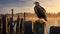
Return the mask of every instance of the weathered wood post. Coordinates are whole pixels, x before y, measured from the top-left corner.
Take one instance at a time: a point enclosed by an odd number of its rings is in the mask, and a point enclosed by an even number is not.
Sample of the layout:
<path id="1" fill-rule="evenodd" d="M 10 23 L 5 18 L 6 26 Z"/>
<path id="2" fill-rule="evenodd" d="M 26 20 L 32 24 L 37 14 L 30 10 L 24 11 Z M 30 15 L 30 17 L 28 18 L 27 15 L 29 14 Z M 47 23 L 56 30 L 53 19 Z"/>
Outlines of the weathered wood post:
<path id="1" fill-rule="evenodd" d="M 2 34 L 6 34 L 6 15 L 2 15 Z"/>
<path id="2" fill-rule="evenodd" d="M 49 34 L 60 34 L 60 26 L 52 26 L 51 25 Z"/>
<path id="3" fill-rule="evenodd" d="M 7 15 L 7 25 L 8 29 L 7 27 L 8 31 L 7 29 L 8 33 L 9 34 L 10 34 L 10 17 L 9 19 Z"/>
<path id="4" fill-rule="evenodd" d="M 9 23 L 10 29 L 10 34 L 13 34 L 13 9 L 11 9 L 12 11 L 12 19 L 11 17 Z"/>
<path id="5" fill-rule="evenodd" d="M 9 22 L 10 30 L 10 34 L 13 34 L 13 27 L 12 22 L 13 24 L 12 20 L 13 21 L 11 17 Z"/>
<path id="6" fill-rule="evenodd" d="M 24 19 L 22 25 L 22 34 L 24 34 L 24 28 L 25 16 L 25 11 L 24 13 Z"/>
<path id="7" fill-rule="evenodd" d="M 36 20 L 34 23 L 34 34 L 46 34 L 46 23 L 44 21 L 40 20 Z"/>
<path id="8" fill-rule="evenodd" d="M 9 34 L 9 23 L 8 25 L 9 19 L 7 14 L 6 17 L 6 32 Z"/>
<path id="9" fill-rule="evenodd" d="M 12 11 L 12 21 L 13 19 L 13 9 L 11 9 Z"/>
<path id="10" fill-rule="evenodd" d="M 1 18 L 0 20 L 0 34 L 1 34 Z"/>
<path id="11" fill-rule="evenodd" d="M 25 18 L 26 16 L 24 11 L 24 13 L 24 22 L 26 20 Z"/>
<path id="12" fill-rule="evenodd" d="M 20 21 L 19 14 L 17 20 L 16 30 L 16 34 L 19 34 L 19 25 Z"/>
<path id="13" fill-rule="evenodd" d="M 12 29 L 11 27 L 12 32 L 11 30 L 12 33 L 10 34 L 13 34 L 13 9 L 11 9 L 12 11 L 12 19 L 11 23 L 12 27 L 11 25 Z"/>
<path id="14" fill-rule="evenodd" d="M 22 32 L 23 28 L 22 29 L 23 25 L 23 18 L 21 18 L 20 25 L 20 34 L 24 33 Z"/>
<path id="15" fill-rule="evenodd" d="M 25 21 L 24 24 L 24 34 L 33 34 L 32 31 L 32 21 Z"/>

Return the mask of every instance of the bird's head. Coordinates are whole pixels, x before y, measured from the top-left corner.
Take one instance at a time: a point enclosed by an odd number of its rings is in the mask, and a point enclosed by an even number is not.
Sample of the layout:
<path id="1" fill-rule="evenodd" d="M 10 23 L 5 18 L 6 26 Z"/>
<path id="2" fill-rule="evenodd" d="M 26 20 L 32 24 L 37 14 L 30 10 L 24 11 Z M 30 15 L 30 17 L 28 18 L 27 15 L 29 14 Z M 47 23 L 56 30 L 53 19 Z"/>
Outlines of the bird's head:
<path id="1" fill-rule="evenodd" d="M 39 4 L 40 3 L 36 1 L 34 2 L 35 6 L 38 6 Z"/>

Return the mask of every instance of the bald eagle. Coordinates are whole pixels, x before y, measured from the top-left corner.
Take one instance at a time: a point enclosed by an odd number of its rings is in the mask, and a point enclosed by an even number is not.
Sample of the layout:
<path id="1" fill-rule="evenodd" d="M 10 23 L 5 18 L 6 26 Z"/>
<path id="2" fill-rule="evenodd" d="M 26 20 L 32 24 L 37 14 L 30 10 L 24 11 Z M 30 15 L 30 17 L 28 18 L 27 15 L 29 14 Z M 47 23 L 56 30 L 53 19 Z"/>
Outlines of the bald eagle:
<path id="1" fill-rule="evenodd" d="M 34 4 L 35 4 L 34 10 L 39 19 L 42 18 L 46 21 L 47 21 L 45 13 L 46 13 L 45 9 L 39 5 L 39 2 L 35 2 Z"/>

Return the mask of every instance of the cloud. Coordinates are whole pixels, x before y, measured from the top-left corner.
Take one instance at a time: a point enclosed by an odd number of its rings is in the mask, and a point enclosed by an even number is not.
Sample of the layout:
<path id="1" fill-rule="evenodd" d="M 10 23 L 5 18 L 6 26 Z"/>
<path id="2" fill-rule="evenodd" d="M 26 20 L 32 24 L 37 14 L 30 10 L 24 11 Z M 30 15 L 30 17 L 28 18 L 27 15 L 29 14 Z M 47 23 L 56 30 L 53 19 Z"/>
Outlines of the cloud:
<path id="1" fill-rule="evenodd" d="M 32 0 L 0 0 L 0 13 L 6 13 L 10 11 L 12 9 L 10 8 L 16 9 L 23 7 L 25 8 L 26 7 L 32 6 Z M 16 7 L 17 7 L 18 8 L 16 8 Z"/>
<path id="2" fill-rule="evenodd" d="M 0 0 L 0 5 L 7 6 L 23 6 L 26 5 L 24 6 L 29 5 L 32 3 L 32 0 Z"/>
<path id="3" fill-rule="evenodd" d="M 32 6 L 33 3 L 32 0 L 0 0 L 0 13 L 6 13 L 10 12 L 11 9 L 14 8 L 12 9 L 16 9 L 20 8 L 21 9 L 22 12 L 22 9 L 24 9 L 25 11 L 26 7 L 28 7 Z M 23 8 L 20 7 L 25 7 Z M 16 11 L 18 11 L 17 9 Z"/>
<path id="4" fill-rule="evenodd" d="M 26 10 L 27 13 L 30 10 L 31 13 L 34 5 L 33 4 L 35 0 L 0 0 L 0 14 L 2 12 L 3 13 L 9 12 L 13 8 L 13 9 L 17 9 L 16 11 L 20 11 L 21 12 L 21 11 L 24 12 Z M 59 12 L 60 11 L 60 0 L 38 0 L 40 3 L 40 5 L 46 9 L 47 12 L 51 12 L 52 13 L 52 10 L 53 12 Z M 27 10 L 27 7 L 29 7 Z M 32 7 L 31 9 L 30 7 Z M 19 8 L 19 10 L 18 9 Z M 28 9 L 30 9 L 28 10 Z M 2 11 L 3 11 L 3 12 Z"/>

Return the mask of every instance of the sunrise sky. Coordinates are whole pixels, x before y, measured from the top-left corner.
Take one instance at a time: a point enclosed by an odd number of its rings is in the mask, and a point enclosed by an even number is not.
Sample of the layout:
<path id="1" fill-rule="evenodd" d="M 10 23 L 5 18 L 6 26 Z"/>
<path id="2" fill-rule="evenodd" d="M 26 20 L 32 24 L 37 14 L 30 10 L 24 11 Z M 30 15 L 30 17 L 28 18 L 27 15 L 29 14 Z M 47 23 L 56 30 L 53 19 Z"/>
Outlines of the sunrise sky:
<path id="1" fill-rule="evenodd" d="M 0 0 L 0 13 L 11 13 L 11 9 L 13 8 L 14 9 L 14 13 L 18 13 L 25 12 L 34 13 L 34 4 L 32 4 L 36 1 L 38 1 L 42 7 L 44 7 L 47 13 L 56 13 L 60 12 L 60 0 Z"/>

